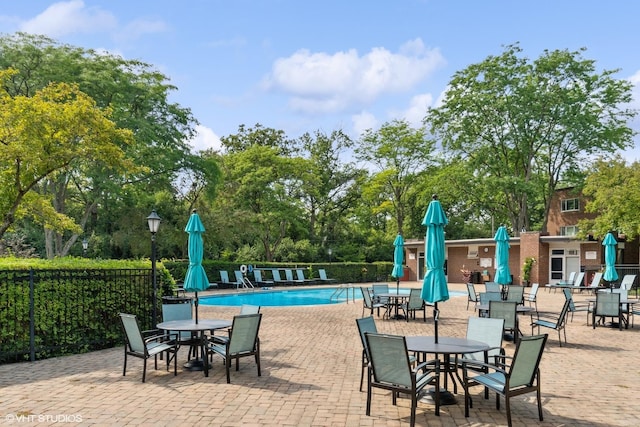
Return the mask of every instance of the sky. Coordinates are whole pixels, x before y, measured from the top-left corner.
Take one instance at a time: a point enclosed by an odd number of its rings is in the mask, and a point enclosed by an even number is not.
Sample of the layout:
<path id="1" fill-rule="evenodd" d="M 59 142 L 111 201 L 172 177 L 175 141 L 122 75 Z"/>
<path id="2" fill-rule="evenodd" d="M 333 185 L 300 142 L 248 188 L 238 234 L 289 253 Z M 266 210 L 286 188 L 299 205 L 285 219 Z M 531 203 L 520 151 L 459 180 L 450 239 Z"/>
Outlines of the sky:
<path id="1" fill-rule="evenodd" d="M 613 77 L 634 82 L 634 108 L 640 106 L 640 33 L 637 29 L 640 2 L 629 0 L 538 0 L 534 1 L 418 0 L 130 0 L 4 1 L 0 10 L 0 33 L 9 34 L 19 31 L 46 35 L 62 43 L 104 51 L 151 64 L 177 87 L 170 100 L 190 109 L 199 123 L 193 149 L 219 148 L 219 137 L 237 133 L 240 124 L 251 128 L 257 124 L 284 131 L 287 137 L 296 138 L 307 132 L 342 130 L 356 140 L 365 129 L 373 129 L 398 118 L 419 126 L 428 107 L 436 106 L 453 74 L 492 55 L 500 55 L 506 46 L 519 42 L 525 56 L 533 60 L 546 50 L 587 48 L 582 57 L 595 60 L 598 71 L 620 69 Z M 640 138 L 636 138 L 634 147 L 624 154 L 629 160 L 640 159 Z M 640 119 L 630 125 L 640 131 Z"/>

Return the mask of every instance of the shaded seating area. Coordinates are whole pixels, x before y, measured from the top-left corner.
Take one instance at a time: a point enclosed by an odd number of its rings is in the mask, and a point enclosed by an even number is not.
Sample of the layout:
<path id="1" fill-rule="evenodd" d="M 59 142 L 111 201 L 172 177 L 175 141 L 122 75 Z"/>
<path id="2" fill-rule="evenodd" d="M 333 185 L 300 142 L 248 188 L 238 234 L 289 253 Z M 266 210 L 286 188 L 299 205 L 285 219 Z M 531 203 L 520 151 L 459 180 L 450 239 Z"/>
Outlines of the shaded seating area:
<path id="1" fill-rule="evenodd" d="M 371 375 L 368 374 L 366 415 L 371 415 L 373 388 L 378 388 L 391 391 L 392 405 L 397 405 L 398 394 L 405 394 L 410 400 L 411 412 L 409 425 L 413 427 L 415 423 L 416 411 L 420 394 L 427 386 L 435 386 L 435 415 L 439 415 L 440 407 L 440 368 L 438 360 L 421 362 L 413 368 L 407 348 L 405 336 L 401 336 L 372 333 L 365 333 L 368 351 L 369 351 Z"/>
<path id="2" fill-rule="evenodd" d="M 540 373 L 539 366 L 548 335 L 539 335 L 522 337 L 518 343 L 513 357 L 505 357 L 505 362 L 502 366 L 485 363 L 469 362 L 463 362 L 463 383 L 465 391 L 465 417 L 469 417 L 469 410 L 472 405 L 470 389 L 475 386 L 483 386 L 496 394 L 496 409 L 500 411 L 500 396 L 505 398 L 505 409 L 508 426 L 512 427 L 511 406 L 511 398 L 528 393 L 536 393 L 539 420 L 543 422 L 543 417 L 539 377 Z M 478 369 L 483 367 L 487 369 L 487 373 L 478 373 Z"/>
<path id="3" fill-rule="evenodd" d="M 207 350 L 211 356 L 216 355 L 221 356 L 225 365 L 227 383 L 230 383 L 231 360 L 235 360 L 235 371 L 239 370 L 239 358 L 254 356 L 258 375 L 261 376 L 260 355 L 260 345 L 258 336 L 262 313 L 256 313 L 254 314 L 244 314 L 234 316 L 229 338 L 226 343 L 220 343 L 209 340 L 207 343 Z"/>
<path id="4" fill-rule="evenodd" d="M 146 381 L 147 360 L 152 357 L 154 358 L 154 369 L 158 369 L 157 356 L 164 353 L 166 356 L 166 367 L 168 372 L 170 363 L 173 359 L 174 365 L 174 376 L 177 376 L 177 353 L 178 349 L 177 338 L 177 334 L 166 334 L 159 330 L 141 331 L 136 316 L 130 314 L 120 313 L 120 319 L 125 337 L 123 375 L 126 376 L 127 362 L 128 355 L 138 358 L 143 359 L 143 364 L 142 383 Z"/>

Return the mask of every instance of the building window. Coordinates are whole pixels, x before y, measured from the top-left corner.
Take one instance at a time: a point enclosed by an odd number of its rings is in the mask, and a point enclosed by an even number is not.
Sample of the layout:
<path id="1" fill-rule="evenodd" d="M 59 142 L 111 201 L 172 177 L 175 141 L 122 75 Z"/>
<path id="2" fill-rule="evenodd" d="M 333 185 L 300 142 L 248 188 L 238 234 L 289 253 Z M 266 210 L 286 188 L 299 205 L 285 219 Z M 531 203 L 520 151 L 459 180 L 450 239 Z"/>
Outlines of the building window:
<path id="1" fill-rule="evenodd" d="M 573 211 L 578 211 L 579 209 L 579 200 L 578 198 L 575 198 L 571 199 L 565 199 L 561 201 L 561 210 L 562 212 Z"/>
<path id="2" fill-rule="evenodd" d="M 576 235 L 578 231 L 578 227 L 575 225 L 571 225 L 573 226 L 561 226 L 560 229 L 560 235 L 563 236 L 574 236 Z"/>

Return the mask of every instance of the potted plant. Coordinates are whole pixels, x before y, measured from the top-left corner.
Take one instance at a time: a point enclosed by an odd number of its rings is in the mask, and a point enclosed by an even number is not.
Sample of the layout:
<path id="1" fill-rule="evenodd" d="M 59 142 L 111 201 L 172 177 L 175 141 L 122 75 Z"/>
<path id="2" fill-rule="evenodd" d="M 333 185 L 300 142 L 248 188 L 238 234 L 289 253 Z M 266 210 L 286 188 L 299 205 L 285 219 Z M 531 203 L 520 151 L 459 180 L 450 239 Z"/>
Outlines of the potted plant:
<path id="1" fill-rule="evenodd" d="M 534 257 L 527 257 L 524 262 L 523 265 L 523 275 L 522 277 L 524 286 L 529 286 L 530 277 L 532 268 L 534 263 L 536 261 Z"/>

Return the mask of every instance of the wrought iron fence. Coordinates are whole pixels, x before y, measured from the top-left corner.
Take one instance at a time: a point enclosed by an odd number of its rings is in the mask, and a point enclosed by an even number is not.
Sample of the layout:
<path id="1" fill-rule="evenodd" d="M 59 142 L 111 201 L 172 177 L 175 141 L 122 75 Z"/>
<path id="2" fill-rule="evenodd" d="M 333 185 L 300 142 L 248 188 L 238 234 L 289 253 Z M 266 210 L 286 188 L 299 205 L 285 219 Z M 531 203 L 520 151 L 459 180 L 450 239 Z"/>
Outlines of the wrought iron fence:
<path id="1" fill-rule="evenodd" d="M 111 347 L 122 343 L 122 333 L 118 318 L 120 311 L 137 315 L 142 329 L 152 329 L 153 295 L 151 269 L 32 270 L 0 270 L 0 364 L 40 359 L 67 354 L 73 354 Z M 158 283 L 158 297 L 171 292 Z"/>

